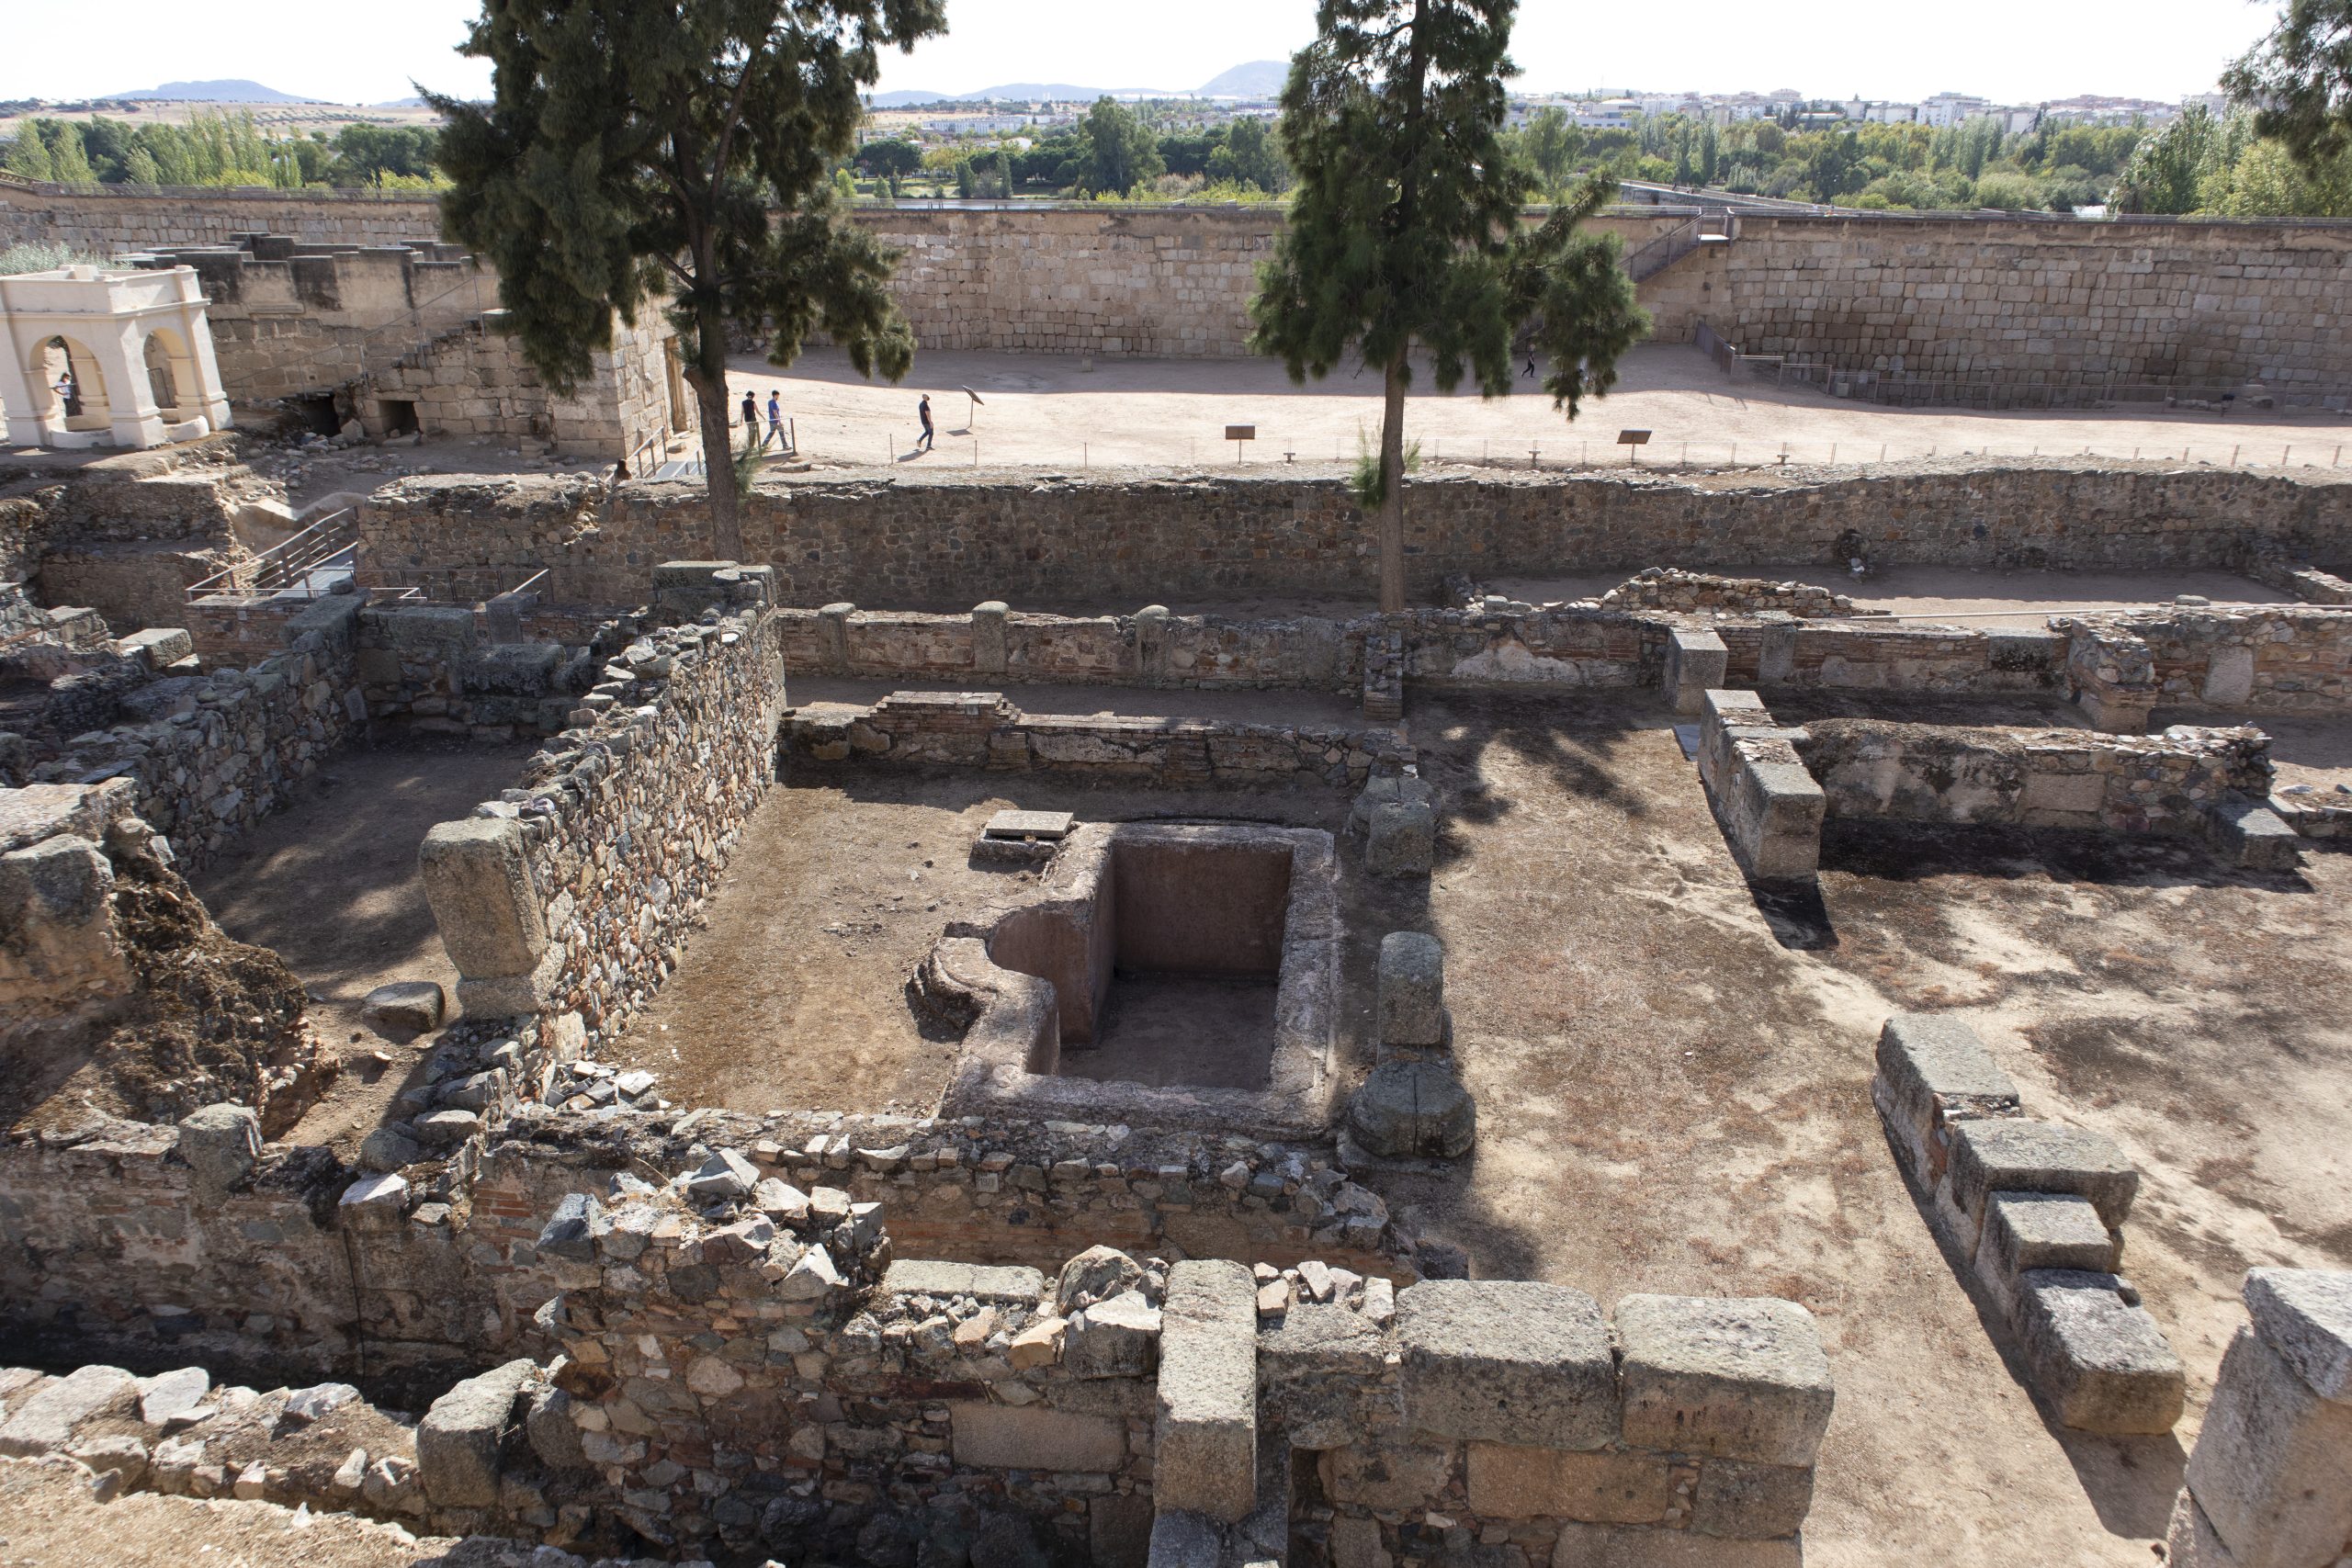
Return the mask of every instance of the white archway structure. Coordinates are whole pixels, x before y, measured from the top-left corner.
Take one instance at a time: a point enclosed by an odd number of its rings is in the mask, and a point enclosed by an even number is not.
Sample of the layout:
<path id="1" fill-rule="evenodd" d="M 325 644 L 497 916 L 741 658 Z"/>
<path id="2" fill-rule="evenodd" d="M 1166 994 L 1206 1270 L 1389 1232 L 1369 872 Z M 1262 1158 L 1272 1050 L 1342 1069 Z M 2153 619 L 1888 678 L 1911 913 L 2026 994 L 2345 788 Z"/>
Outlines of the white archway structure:
<path id="1" fill-rule="evenodd" d="M 192 438 L 229 426 L 231 410 L 221 388 L 198 276 L 192 267 L 149 270 L 76 267 L 0 277 L 0 407 L 5 409 L 9 441 L 17 446 L 148 447 Z M 71 416 L 56 390 L 57 367 L 70 362 L 76 409 Z M 176 403 L 159 407 L 154 387 L 167 380 Z M 150 365 L 160 359 L 169 377 L 150 377 Z"/>

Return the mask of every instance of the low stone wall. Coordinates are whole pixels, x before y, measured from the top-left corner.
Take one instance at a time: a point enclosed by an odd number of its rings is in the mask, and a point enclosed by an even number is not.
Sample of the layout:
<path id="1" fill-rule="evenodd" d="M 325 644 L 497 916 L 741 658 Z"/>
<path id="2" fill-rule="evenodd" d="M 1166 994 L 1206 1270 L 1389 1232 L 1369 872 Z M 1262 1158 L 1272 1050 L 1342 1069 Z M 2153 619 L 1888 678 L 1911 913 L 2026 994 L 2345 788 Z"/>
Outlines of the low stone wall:
<path id="1" fill-rule="evenodd" d="M 1950 694 L 1987 694 L 2062 690 L 2068 639 L 2052 631 L 1813 622 L 1768 616 L 1752 623 L 1716 622 L 1711 627 L 1726 646 L 1728 677 L 1766 688 L 1859 689 Z"/>
<path id="2" fill-rule="evenodd" d="M 2111 624 L 2145 642 L 2151 649 L 2158 706 L 2188 705 L 2259 712 L 2302 713 L 2352 713 L 2352 609 L 2301 608 L 2170 610 L 2118 617 Z"/>
<path id="3" fill-rule="evenodd" d="M 1602 596 L 1600 605 L 1609 608 L 1747 615 L 1764 612 L 1785 614 L 1807 620 L 1885 614 L 1857 609 L 1850 597 L 1806 583 L 1726 577 L 1661 567 L 1645 570 Z"/>
<path id="4" fill-rule="evenodd" d="M 343 1247 L 321 1249 L 305 1212 L 261 1222 L 237 1173 L 214 1198 L 288 1254 L 362 1259 L 350 1301 L 381 1309 L 371 1269 L 440 1259 L 475 1277 L 407 1275 L 427 1292 L 499 1277 L 540 1298 L 520 1336 L 535 1348 L 448 1390 L 419 1423 L 390 1418 L 338 1385 L 251 1397 L 184 1374 L 141 1386 L 109 1367 L 44 1383 L 8 1379 L 7 1452 L 82 1451 L 93 1432 L 117 1433 L 140 1393 L 214 1411 L 162 1445 L 86 1450 L 120 1488 L 246 1495 L 561 1541 L 914 1562 L 949 1539 L 1000 1555 L 1130 1566 L 1171 1560 L 1188 1542 L 1283 1549 L 1295 1529 L 1340 1564 L 1429 1554 L 1454 1529 L 1507 1536 L 1538 1554 L 1645 1551 L 1793 1564 L 1834 1391 L 1813 1320 L 1790 1302 L 1628 1296 L 1611 1323 L 1588 1295 L 1548 1284 L 1391 1280 L 1309 1258 L 1290 1269 L 1132 1256 L 1102 1246 L 1040 1268 L 889 1260 L 899 1246 L 874 1205 L 828 1184 L 805 1190 L 727 1150 L 653 1182 L 626 1171 L 564 1196 L 537 1228 L 458 1241 L 463 1210 L 403 1214 L 397 1177 L 363 1179 L 335 1204 Z M 341 1440 L 316 1475 L 274 1477 L 275 1437 L 322 1422 Z M 141 1265 L 218 1224 L 205 1213 L 172 1213 L 135 1256 Z M 178 1361 L 213 1337 L 200 1313 L 160 1313 L 179 1324 Z M 246 1280 L 253 1306 L 275 1305 L 284 1261 Z M 160 1132 L 118 1141 L 116 1158 L 157 1160 Z M 55 1150 L 48 1164 L 98 1175 L 89 1155 Z M 1308 1453 L 1321 1475 L 1312 1495 L 1291 1484 Z M 506 1205 L 484 1182 L 473 1208 Z"/>
<path id="5" fill-rule="evenodd" d="M 1181 788 L 1309 784 L 1358 790 L 1375 773 L 1395 773 L 1413 759 L 1412 748 L 1392 732 L 1236 724 L 1204 720 L 1023 714 L 1000 694 L 900 692 L 870 707 L 820 703 L 785 713 L 777 742 L 787 767 L 836 762 L 1066 773 Z"/>
<path id="6" fill-rule="evenodd" d="M 2268 738 L 2253 728 L 2199 729 L 2179 726 L 2158 736 L 2116 736 L 2081 730 L 2040 730 L 1917 725 L 1854 718 L 1815 720 L 1794 738 L 1795 750 L 1826 794 L 1829 818 L 2087 829 L 2165 836 L 2203 836 L 2211 812 L 2233 792 L 2259 800 L 2269 795 Z"/>
<path id="7" fill-rule="evenodd" d="M 283 623 L 284 648 L 248 668 L 150 687 L 163 700 L 143 705 L 151 716 L 97 732 L 40 772 L 75 778 L 129 776 L 138 781 L 137 813 L 165 835 L 187 869 L 199 869 L 253 823 L 284 806 L 295 787 L 367 723 L 354 661 L 359 602 L 355 595 L 323 597 Z"/>
<path id="8" fill-rule="evenodd" d="M 2243 574 L 2257 581 L 2280 590 L 2303 602 L 2317 604 L 2352 605 L 2352 583 L 2340 576 L 2298 561 L 2273 547 L 2250 548 L 2239 569 Z"/>
<path id="9" fill-rule="evenodd" d="M 1829 803 L 1798 755 L 1804 730 L 1781 728 L 1754 693 L 1706 689 L 1702 697 L 1698 765 L 1708 799 L 1736 859 L 1748 876 L 1762 883 L 1810 881 L 1818 869 L 1821 826 Z"/>
<path id="10" fill-rule="evenodd" d="M 1669 565 L 1713 569 L 1833 561 L 1849 530 L 1881 563 L 2102 569 L 2233 566 L 2254 536 L 2334 562 L 2352 532 L 2352 481 L 2257 476 L 2242 470 L 2070 468 L 2052 462 L 1996 468 L 1935 463 L 1855 475 L 1749 473 L 1699 480 L 1658 474 L 1444 476 L 1410 486 L 1406 546 L 1410 591 L 1434 596 L 1448 580 Z M 814 479 L 762 485 L 743 509 L 748 558 L 775 565 L 780 603 L 810 607 L 842 601 L 910 609 L 967 605 L 981 598 L 1148 604 L 1180 596 L 1292 593 L 1374 597 L 1377 566 L 1374 531 L 1336 480 L 1230 476 L 1005 481 L 935 474 L 891 480 Z M 584 479 L 414 478 L 387 488 L 361 508 L 360 579 L 374 585 L 432 581 L 439 592 L 486 597 L 547 568 L 551 603 L 633 604 L 648 563 L 705 551 L 711 530 L 698 486 L 630 483 L 616 495 Z"/>
<path id="11" fill-rule="evenodd" d="M 2016 1089 L 1967 1024 L 1949 1015 L 1898 1015 L 1885 1021 L 1878 1043 L 1872 1095 L 1898 1157 L 1923 1197 L 1929 1218 L 1992 1303 L 1994 1318 L 2021 1348 L 2032 1386 L 2067 1427 L 2109 1434 L 2158 1434 L 2169 1431 L 2183 1413 L 2186 1371 L 2134 1291 L 2116 1275 L 2124 1251 L 2123 1229 L 2140 1184 L 2140 1172 L 2108 1138 L 2086 1129 L 2026 1118 Z"/>

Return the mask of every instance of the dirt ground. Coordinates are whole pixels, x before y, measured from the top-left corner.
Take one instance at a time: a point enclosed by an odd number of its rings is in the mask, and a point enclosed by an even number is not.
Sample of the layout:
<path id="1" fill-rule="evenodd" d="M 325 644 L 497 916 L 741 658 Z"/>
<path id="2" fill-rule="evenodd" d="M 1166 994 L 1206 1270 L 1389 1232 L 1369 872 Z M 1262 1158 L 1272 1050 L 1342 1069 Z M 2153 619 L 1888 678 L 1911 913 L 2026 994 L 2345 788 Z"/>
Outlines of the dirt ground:
<path id="1" fill-rule="evenodd" d="M 1815 1566 L 2146 1564 L 2165 1521 L 2251 1265 L 2352 1267 L 2352 855 L 2312 850 L 2295 874 L 2233 872 L 2201 850 L 2047 834 L 1832 829 L 1817 907 L 1761 906 L 1730 860 L 1666 711 L 1643 695 L 1461 697 L 1415 692 L 1408 728 L 1447 795 L 1439 869 L 1427 886 L 1345 880 L 1344 1057 L 1364 1061 L 1372 957 L 1381 931 L 1425 928 L 1441 938 L 1464 1075 L 1480 1101 L 1480 1146 L 1449 1176 L 1374 1175 L 1394 1207 L 1470 1248 L 1480 1274 L 1571 1282 L 1609 1303 L 1634 1292 L 1783 1294 L 1818 1314 L 1839 1388 L 1805 1541 Z M 804 1101 L 847 1109 L 929 1109 L 955 1049 L 914 1025 L 900 986 L 943 925 L 1001 892 L 1012 874 L 971 870 L 964 848 L 989 812 L 1011 804 L 1106 818 L 1174 810 L 1337 827 L 1344 803 L 1317 790 L 1206 798 L 850 771 L 775 792 L 755 820 L 681 973 L 612 1055 L 662 1072 L 671 1099 L 757 1111 Z M 1868 1090 L 1879 1024 L 1898 1009 L 1959 1010 L 2020 1083 L 2030 1113 L 2101 1129 L 2146 1172 L 2125 1266 L 2190 1370 L 2190 1414 L 2166 1438 L 2097 1438 L 2060 1429 L 2039 1410 L 1888 1152 Z M 1914 703 L 1906 716 L 1949 722 L 2070 723 L 2063 704 Z M 2352 724 L 2272 720 L 2301 756 L 2344 759 Z M 1169 694 L 1071 692 L 1067 701 L 1148 708 Z"/>
<path id="2" fill-rule="evenodd" d="M 1093 822 L 1162 818 L 1248 819 L 1340 830 L 1351 801 L 1335 791 L 1164 792 L 1090 787 L 1040 778 L 923 776 L 813 769 L 770 793 L 752 819 L 678 972 L 619 1040 L 599 1048 L 599 1059 L 655 1072 L 668 1100 L 756 1113 L 809 1104 L 851 1111 L 932 1111 L 950 1076 L 957 1037 L 920 1024 L 908 1005 L 904 985 L 949 923 L 1023 896 L 1035 873 L 971 865 L 968 848 L 999 809 L 1068 810 Z M 1350 998 L 1364 997 L 1390 894 L 1342 868 L 1341 895 L 1357 935 L 1344 956 Z M 1105 1077 L 1119 1065 L 1106 1057 L 1158 1050 L 1164 1070 L 1179 1070 L 1159 1035 L 1166 1021 L 1142 1018 L 1122 1033 L 1114 993 L 1110 1037 L 1098 1051 L 1073 1054 L 1074 1076 Z M 1207 998 L 1212 1019 L 1243 1016 L 1252 998 L 1242 987 Z M 1186 1050 L 1182 1067 L 1231 1075 L 1235 1066 L 1216 1050 Z M 1363 1007 L 1343 1009 L 1341 1049 L 1352 1055 L 1362 1031 Z"/>
<path id="3" fill-rule="evenodd" d="M 1360 431 L 1377 445 L 1381 382 L 1345 371 L 1295 388 L 1279 363 L 1265 359 L 1176 360 L 1101 357 L 1088 370 L 1076 356 L 925 350 L 901 386 L 862 380 L 839 351 L 815 350 L 783 373 L 754 354 L 731 362 L 729 405 L 752 390 L 763 410 L 772 389 L 797 423 L 801 457 L 824 467 L 1045 465 L 1070 470 L 1131 465 L 1232 467 L 1238 448 L 1220 438 L 1227 424 L 1254 424 L 1258 437 L 1238 454 L 1250 466 L 1353 461 Z M 1643 461 L 1650 465 L 1752 466 L 1777 461 L 1863 465 L 1964 453 L 2004 457 L 2096 455 L 2115 458 L 2329 468 L 2352 434 L 2345 415 L 2071 411 L 2007 413 L 1884 408 L 1724 374 L 1690 345 L 1652 344 L 1621 360 L 1619 387 L 1572 426 L 1532 391 L 1488 401 L 1468 389 L 1447 397 L 1422 374 L 1408 402 L 1408 433 L 1422 445 L 1425 472 L 1464 461 L 1528 465 L 1532 446 L 1541 465 L 1622 465 L 1621 428 L 1651 429 Z M 917 402 L 928 392 L 939 437 L 933 452 L 916 453 Z"/>
<path id="4" fill-rule="evenodd" d="M 1839 1388 L 1806 1540 L 1815 1568 L 1895 1562 L 2144 1565 L 2164 1524 L 2250 1265 L 2352 1266 L 2352 857 L 2313 852 L 2296 875 L 2235 874 L 2197 850 L 2030 835 L 1834 830 L 1826 846 L 1819 910 L 1766 911 L 1736 872 L 1663 711 L 1601 702 L 1447 699 L 1416 694 L 1408 727 L 1454 797 L 1430 897 L 1465 1078 L 1480 1101 L 1481 1145 L 1453 1178 L 1385 1180 L 1386 1194 L 1470 1247 L 1481 1273 L 1569 1281 L 1608 1301 L 1636 1291 L 1783 1294 L 1819 1315 Z M 2108 1132 L 2146 1171 L 2125 1265 L 2191 1371 L 2191 1414 L 2171 1438 L 2116 1440 L 2066 1433 L 2039 1413 L 1941 1251 L 1887 1150 L 1867 1091 L 1879 1022 L 1905 1008 L 1960 1009 L 2019 1082 L 2030 1112 Z"/>
<path id="5" fill-rule="evenodd" d="M 336 1055 L 343 1067 L 332 1089 L 288 1135 L 296 1142 L 331 1145 L 347 1156 L 379 1122 L 430 1038 L 413 1043 L 386 1040 L 361 1022 L 358 1005 L 369 990 L 394 980 L 433 980 L 454 991 L 457 976 L 441 945 L 417 871 L 417 849 L 433 824 L 459 817 L 514 782 L 533 745 L 459 746 L 392 739 L 379 746 L 345 750 L 301 787 L 295 803 L 262 822 L 193 882 L 206 905 L 231 936 L 275 950 L 303 983 L 324 1055 Z"/>
<path id="6" fill-rule="evenodd" d="M 534 1561 L 531 1545 L 481 1539 L 416 1538 L 399 1527 L 336 1513 L 313 1514 L 258 1501 L 201 1500 L 137 1491 L 106 1505 L 93 1501 L 80 1466 L 60 1460 L 0 1459 L 0 1568 L 526 1568 Z"/>

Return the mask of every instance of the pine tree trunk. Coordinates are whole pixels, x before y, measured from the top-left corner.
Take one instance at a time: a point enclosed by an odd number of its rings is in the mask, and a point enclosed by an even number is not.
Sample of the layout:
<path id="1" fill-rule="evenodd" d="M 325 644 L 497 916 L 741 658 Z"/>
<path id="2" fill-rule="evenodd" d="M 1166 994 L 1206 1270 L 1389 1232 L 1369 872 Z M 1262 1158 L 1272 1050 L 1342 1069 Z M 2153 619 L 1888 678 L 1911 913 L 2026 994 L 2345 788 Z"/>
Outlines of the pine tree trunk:
<path id="1" fill-rule="evenodd" d="M 1378 517 L 1380 564 L 1380 610 L 1384 613 L 1401 611 L 1407 606 L 1404 558 L 1404 468 L 1405 359 L 1401 353 L 1385 367 L 1385 400 L 1380 463 L 1383 498 Z"/>
<path id="2" fill-rule="evenodd" d="M 732 460 L 731 438 L 736 423 L 729 403 L 727 378 L 725 325 L 715 299 L 705 301 L 697 310 L 697 356 L 687 376 L 695 389 L 707 470 L 707 490 L 712 525 L 712 558 L 753 564 L 746 561 Z"/>

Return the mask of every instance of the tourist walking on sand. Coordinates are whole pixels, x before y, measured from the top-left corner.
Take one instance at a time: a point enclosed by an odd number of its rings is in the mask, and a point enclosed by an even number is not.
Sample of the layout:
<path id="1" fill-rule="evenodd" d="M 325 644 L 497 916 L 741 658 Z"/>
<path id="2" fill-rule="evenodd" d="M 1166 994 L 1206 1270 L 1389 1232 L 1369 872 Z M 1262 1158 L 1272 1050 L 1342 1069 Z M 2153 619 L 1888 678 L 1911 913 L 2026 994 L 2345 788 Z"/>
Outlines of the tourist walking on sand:
<path id="1" fill-rule="evenodd" d="M 747 431 L 747 444 L 757 441 L 759 430 L 759 415 L 754 393 L 748 389 L 743 396 L 741 407 L 741 421 Z"/>
<path id="2" fill-rule="evenodd" d="M 918 443 L 918 449 L 927 451 L 932 449 L 936 439 L 930 398 L 925 393 L 919 403 L 919 416 L 922 427 L 922 434 Z"/>
<path id="3" fill-rule="evenodd" d="M 786 434 L 782 423 L 782 413 L 779 390 L 772 389 L 766 406 L 768 437 L 774 439 L 780 453 L 786 449 Z M 763 446 L 764 450 L 765 441 L 763 437 Z"/>

